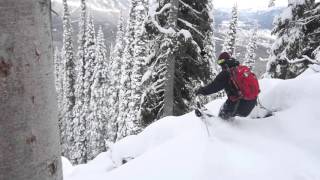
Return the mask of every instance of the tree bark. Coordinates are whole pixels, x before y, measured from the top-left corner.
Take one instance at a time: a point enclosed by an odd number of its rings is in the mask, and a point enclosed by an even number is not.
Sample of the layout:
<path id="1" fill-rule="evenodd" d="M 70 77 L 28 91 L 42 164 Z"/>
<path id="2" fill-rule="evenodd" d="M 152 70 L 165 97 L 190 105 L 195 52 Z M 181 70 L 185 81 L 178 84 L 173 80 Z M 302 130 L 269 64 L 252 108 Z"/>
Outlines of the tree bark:
<path id="1" fill-rule="evenodd" d="M 169 115 L 174 115 L 174 107 L 175 103 L 174 102 L 175 98 L 174 94 L 175 80 L 175 58 L 176 60 L 174 49 L 177 44 L 175 42 L 171 36 L 172 40 L 168 51 L 170 51 L 168 56 L 167 63 L 167 69 L 166 80 L 167 78 L 166 84 L 164 98 L 164 105 L 162 117 L 171 116 Z M 170 0 L 171 6 L 169 13 L 168 22 L 168 27 L 174 29 L 176 29 L 177 24 L 178 12 L 178 8 L 179 4 L 178 0 Z"/>
<path id="2" fill-rule="evenodd" d="M 62 176 L 58 130 L 57 105 L 54 84 L 53 65 L 50 6 L 50 0 L 1 0 L 0 5 L 0 113 L 0 180 L 61 180 Z"/>

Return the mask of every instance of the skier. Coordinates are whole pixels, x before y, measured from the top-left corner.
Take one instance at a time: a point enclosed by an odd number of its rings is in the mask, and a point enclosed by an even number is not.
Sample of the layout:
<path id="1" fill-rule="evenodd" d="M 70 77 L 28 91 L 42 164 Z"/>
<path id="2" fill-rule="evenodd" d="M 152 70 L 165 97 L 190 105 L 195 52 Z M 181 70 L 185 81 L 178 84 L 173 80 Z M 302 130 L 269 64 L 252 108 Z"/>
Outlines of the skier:
<path id="1" fill-rule="evenodd" d="M 250 71 L 248 67 L 240 65 L 239 61 L 231 57 L 228 52 L 224 52 L 219 55 L 217 62 L 222 68 L 222 70 L 217 76 L 212 83 L 204 87 L 199 88 L 195 93 L 198 95 L 208 95 L 219 92 L 224 89 L 228 97 L 228 98 L 224 104 L 221 108 L 219 113 L 219 117 L 225 120 L 233 120 L 235 116 L 245 117 L 249 115 L 257 103 L 257 98 L 260 91 L 258 81 L 255 75 Z"/>

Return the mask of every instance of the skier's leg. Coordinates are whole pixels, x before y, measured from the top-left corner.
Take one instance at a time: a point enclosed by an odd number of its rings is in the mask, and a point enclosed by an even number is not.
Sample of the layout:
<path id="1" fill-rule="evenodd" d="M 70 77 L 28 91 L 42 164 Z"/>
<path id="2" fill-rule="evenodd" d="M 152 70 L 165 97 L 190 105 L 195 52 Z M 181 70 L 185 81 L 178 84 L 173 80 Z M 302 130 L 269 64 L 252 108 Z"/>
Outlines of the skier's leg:
<path id="1" fill-rule="evenodd" d="M 256 106 L 257 102 L 256 100 L 240 100 L 240 103 L 236 113 L 236 115 L 243 117 L 247 117 L 251 112 L 254 108 Z"/>
<path id="2" fill-rule="evenodd" d="M 233 115 L 234 113 L 234 109 L 236 105 L 237 104 L 229 100 L 227 100 L 223 105 L 220 110 L 219 115 L 219 117 L 223 119 L 224 120 L 233 120 L 234 115 Z"/>

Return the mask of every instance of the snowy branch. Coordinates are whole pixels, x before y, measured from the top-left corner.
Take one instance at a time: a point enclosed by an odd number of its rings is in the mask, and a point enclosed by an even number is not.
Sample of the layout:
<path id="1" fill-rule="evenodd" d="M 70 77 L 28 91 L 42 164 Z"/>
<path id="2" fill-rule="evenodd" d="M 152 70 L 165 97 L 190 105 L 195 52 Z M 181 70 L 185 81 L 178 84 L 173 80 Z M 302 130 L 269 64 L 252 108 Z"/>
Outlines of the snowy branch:
<path id="1" fill-rule="evenodd" d="M 260 57 L 259 60 L 263 62 L 267 62 L 269 59 L 268 58 L 264 58 Z"/>
<path id="2" fill-rule="evenodd" d="M 294 64 L 302 62 L 306 60 L 314 64 L 316 64 L 320 65 L 320 62 L 316 61 L 318 60 L 312 59 L 309 57 L 305 55 L 303 55 L 302 58 L 297 58 L 293 60 L 291 60 L 286 57 L 285 58 L 290 64 Z"/>
<path id="3" fill-rule="evenodd" d="M 315 15 L 310 17 L 309 17 L 305 19 L 298 21 L 298 23 L 303 25 L 307 24 L 311 22 L 317 18 L 320 17 L 320 15 Z"/>
<path id="4" fill-rule="evenodd" d="M 156 19 L 157 19 L 157 15 L 161 14 L 161 13 L 170 8 L 171 8 L 171 4 L 169 3 L 167 4 L 166 4 L 162 7 L 160 11 L 156 12 L 156 8 L 159 6 L 152 7 L 154 6 L 152 6 L 151 10 L 152 8 L 152 10 L 150 14 L 152 24 L 154 24 L 154 25 L 159 31 L 160 32 L 164 34 L 174 34 L 175 32 L 175 30 L 171 28 L 167 28 L 169 29 L 163 27 L 158 23 Z M 154 10 L 155 12 L 153 12 Z"/>
<path id="5" fill-rule="evenodd" d="M 180 3 L 191 10 L 197 14 L 201 15 L 202 13 L 193 8 L 192 7 L 181 0 L 179 0 Z"/>
<path id="6" fill-rule="evenodd" d="M 312 59 L 309 57 L 305 55 L 301 56 L 306 60 L 307 60 L 312 63 L 314 64 L 318 64 L 319 66 L 320 62 L 316 61 L 318 60 Z"/>
<path id="7" fill-rule="evenodd" d="M 154 58 L 156 54 L 157 53 L 153 52 L 147 56 L 145 60 L 145 63 L 146 65 L 150 63 L 153 57 Z"/>
<path id="8" fill-rule="evenodd" d="M 167 3 L 169 4 L 165 4 L 158 12 L 155 12 L 155 15 L 158 15 L 162 13 L 166 10 L 170 9 L 172 5 L 170 4 L 172 3 Z"/>
<path id="9" fill-rule="evenodd" d="M 185 41 L 192 38 L 192 37 L 191 33 L 187 30 L 183 29 L 181 29 L 178 33 L 179 36 L 180 34 L 184 36 L 185 40 Z"/>
<path id="10" fill-rule="evenodd" d="M 203 34 L 190 23 L 180 18 L 178 18 L 178 22 L 179 21 L 183 23 L 188 27 L 197 33 L 203 38 L 205 37 Z"/>

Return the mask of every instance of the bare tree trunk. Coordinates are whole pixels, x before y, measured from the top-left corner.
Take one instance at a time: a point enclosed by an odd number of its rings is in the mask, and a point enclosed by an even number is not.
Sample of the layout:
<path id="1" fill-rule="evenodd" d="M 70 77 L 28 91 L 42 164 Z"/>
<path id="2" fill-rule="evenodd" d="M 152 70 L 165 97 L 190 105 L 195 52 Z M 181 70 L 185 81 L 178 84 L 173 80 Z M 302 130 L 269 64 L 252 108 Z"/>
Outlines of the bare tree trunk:
<path id="1" fill-rule="evenodd" d="M 175 58 L 174 47 L 177 45 L 174 43 L 172 43 L 169 48 L 169 53 L 167 61 L 167 69 L 166 80 L 167 78 L 166 84 L 164 98 L 164 105 L 162 117 L 168 116 L 170 115 L 174 115 L 174 102 L 175 96 L 174 98 L 175 69 Z M 179 4 L 178 0 L 170 0 L 171 5 L 172 5 L 169 12 L 168 23 L 168 27 L 174 29 L 176 29 L 177 24 L 178 12 L 178 8 Z M 170 41 L 173 42 L 175 41 Z"/>
<path id="2" fill-rule="evenodd" d="M 58 130 L 56 93 L 54 86 L 52 46 L 50 7 L 50 0 L 1 0 L 0 3 L 0 180 L 61 180 L 62 176 Z"/>

